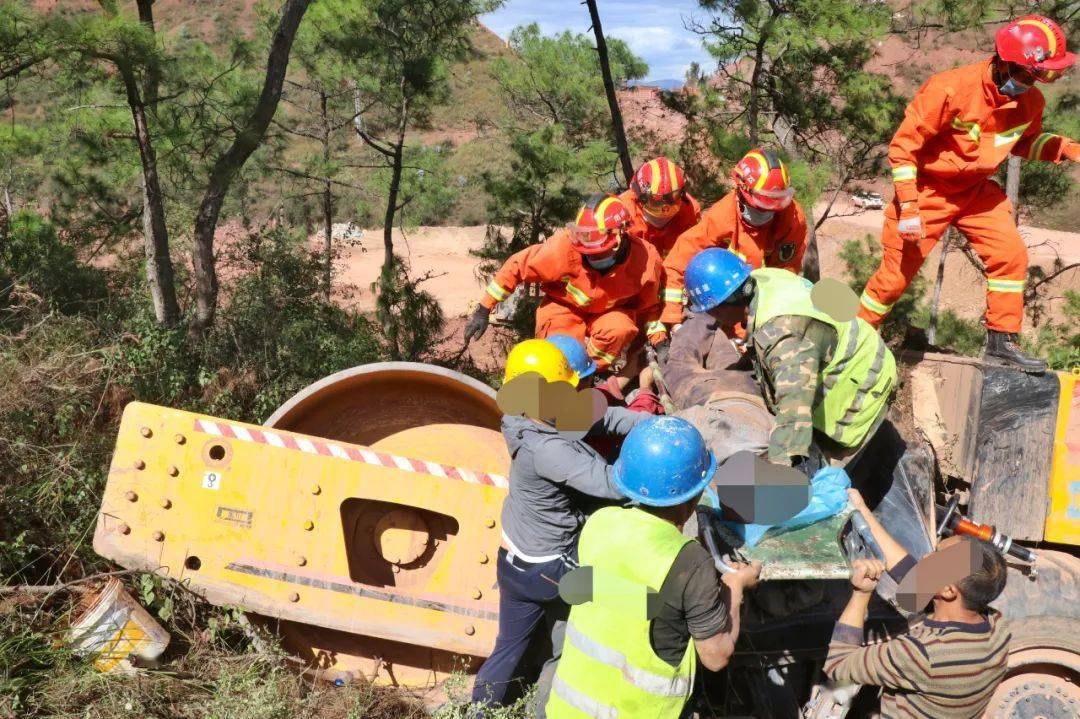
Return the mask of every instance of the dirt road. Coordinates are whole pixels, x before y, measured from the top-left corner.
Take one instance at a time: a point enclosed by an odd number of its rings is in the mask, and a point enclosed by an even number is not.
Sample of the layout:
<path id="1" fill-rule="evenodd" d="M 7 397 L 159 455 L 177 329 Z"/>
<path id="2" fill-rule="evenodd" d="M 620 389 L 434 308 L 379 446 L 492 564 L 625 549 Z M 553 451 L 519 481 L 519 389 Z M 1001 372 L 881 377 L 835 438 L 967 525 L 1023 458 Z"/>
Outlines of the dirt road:
<path id="1" fill-rule="evenodd" d="M 448 317 L 464 316 L 483 291 L 483 282 L 476 276 L 477 260 L 468 253 L 480 247 L 486 234 L 483 226 L 464 227 L 426 227 L 408 231 L 404 237 L 395 230 L 395 246 L 409 261 L 412 276 L 433 274 L 422 286 L 437 297 Z M 828 218 L 819 230 L 819 238 L 823 275 L 845 277 L 846 269 L 838 257 L 844 242 L 869 236 L 876 244 L 883 218 L 880 211 L 859 211 L 842 201 L 833 208 L 837 216 Z M 366 230 L 359 246 L 346 249 L 339 266 L 338 284 L 355 288 L 347 303 L 365 311 L 373 309 L 375 301 L 369 286 L 377 278 L 383 258 L 381 230 Z M 942 306 L 968 319 L 978 318 L 983 312 L 985 299 L 983 278 L 962 253 L 954 252 L 947 257 Z M 1027 242 L 1032 263 L 1049 269 L 1058 256 L 1065 263 L 1080 262 L 1080 233 L 1068 233 L 1023 226 L 1021 233 Z M 1080 267 L 1063 274 L 1049 284 L 1050 309 L 1056 317 L 1063 302 L 1061 297 L 1066 289 L 1080 289 Z M 927 260 L 922 272 L 932 283 L 937 271 L 939 253 L 936 249 Z M 825 206 L 818 206 L 818 217 Z"/>

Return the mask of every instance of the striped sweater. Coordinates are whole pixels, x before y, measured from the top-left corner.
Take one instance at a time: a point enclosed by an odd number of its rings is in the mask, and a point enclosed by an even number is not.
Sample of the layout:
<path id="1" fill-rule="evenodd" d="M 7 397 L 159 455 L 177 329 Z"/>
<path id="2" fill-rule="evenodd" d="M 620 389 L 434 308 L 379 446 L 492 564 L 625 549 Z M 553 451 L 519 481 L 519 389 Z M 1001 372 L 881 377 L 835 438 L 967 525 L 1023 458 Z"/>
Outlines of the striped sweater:
<path id="1" fill-rule="evenodd" d="M 829 678 L 840 683 L 853 683 L 882 686 L 881 713 L 882 718 L 967 719 L 980 716 L 1005 673 L 1008 647 L 1011 636 L 1001 621 L 999 613 L 993 611 L 984 621 L 973 624 L 922 619 L 912 624 L 908 633 L 885 641 L 863 646 L 863 630 L 839 622 L 834 631 L 824 669 Z"/>

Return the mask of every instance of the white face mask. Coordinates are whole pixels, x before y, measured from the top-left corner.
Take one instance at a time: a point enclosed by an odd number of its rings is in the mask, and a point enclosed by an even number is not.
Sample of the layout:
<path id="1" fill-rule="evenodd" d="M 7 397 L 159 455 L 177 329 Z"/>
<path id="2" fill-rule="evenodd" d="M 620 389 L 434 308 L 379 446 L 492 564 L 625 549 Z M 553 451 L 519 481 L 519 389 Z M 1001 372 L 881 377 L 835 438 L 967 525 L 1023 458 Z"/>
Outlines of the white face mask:
<path id="1" fill-rule="evenodd" d="M 756 227 L 766 224 L 772 220 L 775 214 L 774 211 L 761 210 L 753 207 L 746 203 L 741 203 L 741 214 L 743 219 L 749 224 Z"/>

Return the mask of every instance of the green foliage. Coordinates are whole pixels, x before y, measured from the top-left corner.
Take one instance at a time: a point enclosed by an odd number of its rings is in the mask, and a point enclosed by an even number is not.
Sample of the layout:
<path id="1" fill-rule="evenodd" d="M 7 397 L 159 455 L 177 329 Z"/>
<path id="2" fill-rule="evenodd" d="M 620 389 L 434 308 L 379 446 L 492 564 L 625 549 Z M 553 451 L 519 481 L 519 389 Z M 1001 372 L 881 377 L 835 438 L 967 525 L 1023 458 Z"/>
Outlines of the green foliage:
<path id="1" fill-rule="evenodd" d="M 446 681 L 444 689 L 450 699 L 432 714 L 432 719 L 474 719 L 476 711 L 469 703 L 469 690 L 467 678 L 464 674 L 455 674 Z M 529 719 L 536 715 L 530 708 L 536 697 L 535 685 L 523 696 L 508 706 L 502 707 L 490 707 L 485 710 L 484 715 L 490 719 Z"/>
<path id="2" fill-rule="evenodd" d="M 510 45 L 522 62 L 500 59 L 495 62 L 494 72 L 508 104 L 520 122 L 528 123 L 539 118 L 541 122 L 561 125 L 564 129 L 566 140 L 578 147 L 594 139 L 610 137 L 610 117 L 592 38 L 583 34 L 574 34 L 567 31 L 555 36 L 543 36 L 536 23 L 516 28 L 510 35 Z M 632 53 L 624 42 L 615 38 L 608 38 L 608 48 L 613 80 L 618 87 L 629 80 L 642 78 L 648 71 L 648 65 Z"/>
<path id="3" fill-rule="evenodd" d="M 449 171 L 446 161 L 452 150 L 450 142 L 432 146 L 407 147 L 405 152 L 403 173 L 401 178 L 399 224 L 409 227 L 438 224 L 453 211 L 458 201 L 460 193 L 458 178 Z"/>
<path id="4" fill-rule="evenodd" d="M 901 116 L 904 102 L 892 92 L 890 79 L 865 69 L 874 52 L 876 40 L 888 33 L 892 11 L 886 3 L 867 4 L 858 0 L 802 0 L 780 3 L 757 0 L 699 0 L 702 8 L 713 14 L 707 22 L 695 22 L 707 48 L 719 63 L 721 83 L 696 94 L 669 95 L 669 104 L 686 114 L 690 122 L 684 159 L 708 150 L 715 160 L 692 174 L 708 176 L 708 170 L 732 165 L 747 148 L 732 135 L 746 135 L 748 143 L 777 145 L 812 164 L 816 177 L 799 190 L 811 190 L 804 199 L 810 203 L 827 181 L 836 187 L 852 180 L 877 176 L 884 163 L 883 148 Z M 717 195 L 721 188 L 706 185 L 707 195 Z"/>
<path id="5" fill-rule="evenodd" d="M 551 37 L 542 36 L 536 24 L 515 28 L 509 42 L 521 61 L 501 58 L 494 63 L 494 72 L 513 118 L 503 130 L 508 138 L 511 157 L 509 169 L 503 172 L 488 171 L 483 174 L 484 189 L 491 198 L 488 209 L 491 224 L 498 227 L 510 227 L 509 238 L 499 229 L 490 230 L 484 246 L 474 254 L 484 260 L 478 271 L 485 274 L 493 272 L 508 255 L 536 243 L 573 218 L 587 193 L 610 190 L 616 184 L 618 159 L 611 145 L 610 115 L 591 37 L 567 32 Z M 647 64 L 632 54 L 623 41 L 608 39 L 613 79 L 618 86 L 647 73 Z"/>
<path id="6" fill-rule="evenodd" d="M 236 247 L 236 281 L 227 288 L 229 300 L 212 332 L 196 344 L 183 331 L 164 329 L 155 322 L 137 275 L 116 271 L 106 297 L 94 302 L 72 301 L 72 315 L 49 313 L 78 286 L 42 284 L 41 296 L 14 295 L 3 316 L 5 333 L 0 334 L 0 379 L 8 388 L 0 402 L 0 471 L 6 479 L 0 487 L 0 581 L 36 584 L 87 571 L 101 564 L 89 545 L 120 411 L 129 400 L 139 400 L 259 423 L 298 389 L 343 368 L 383 359 L 389 355 L 371 321 L 324 302 L 318 288 L 319 262 L 296 236 L 279 229 L 247 235 Z M 40 237 L 51 237 L 55 230 L 38 218 L 31 223 Z M 399 344 L 411 348 L 431 340 L 403 338 Z M 424 327 L 438 327 L 431 313 L 420 315 Z M 413 306 L 402 302 L 396 309 L 413 312 Z"/>
<path id="7" fill-rule="evenodd" d="M 376 313 L 387 352 L 392 360 L 421 361 L 429 355 L 441 333 L 445 322 L 441 307 L 433 296 L 419 287 L 429 276 L 413 279 L 409 277 L 407 265 L 401 257 L 395 257 L 396 261 L 384 266 L 379 278 L 371 287 L 377 293 Z"/>
<path id="8" fill-rule="evenodd" d="M 866 235 L 862 242 L 855 240 L 848 240 L 843 246 L 840 253 L 840 259 L 845 264 L 849 277 L 849 283 L 857 293 L 861 293 L 870 278 L 879 265 L 881 256 L 880 242 L 871 235 Z M 896 302 L 881 328 L 882 335 L 889 341 L 902 341 L 908 327 L 914 325 L 921 301 L 926 290 L 926 281 L 917 275 L 902 297 Z"/>
<path id="9" fill-rule="evenodd" d="M 1046 162 L 1026 162 L 1022 167 L 1020 178 L 1019 200 L 1023 209 L 1043 210 L 1069 204 L 1068 199 L 1076 186 L 1072 173 L 1071 163 L 1066 162 L 1058 165 Z M 1049 103 L 1043 119 L 1044 131 L 1057 133 L 1070 138 L 1080 137 L 1080 92 L 1067 92 Z M 1073 225 L 1065 228 L 1071 230 L 1076 229 Z"/>
<path id="10" fill-rule="evenodd" d="M 54 226 L 32 211 L 20 211 L 11 220 L 7 242 L 0 242 L 0 309 L 13 301 L 11 294 L 19 286 L 40 297 L 46 298 L 52 307 L 62 312 L 74 312 L 90 302 L 102 299 L 106 293 L 102 273 L 79 262 L 74 247 L 60 239 Z"/>
<path id="11" fill-rule="evenodd" d="M 1060 323 L 1048 322 L 1039 327 L 1034 346 L 1028 348 L 1047 358 L 1050 367 L 1062 371 L 1074 371 L 1080 367 L 1080 291 L 1068 290 L 1065 294 L 1065 304 L 1062 310 L 1063 318 Z"/>

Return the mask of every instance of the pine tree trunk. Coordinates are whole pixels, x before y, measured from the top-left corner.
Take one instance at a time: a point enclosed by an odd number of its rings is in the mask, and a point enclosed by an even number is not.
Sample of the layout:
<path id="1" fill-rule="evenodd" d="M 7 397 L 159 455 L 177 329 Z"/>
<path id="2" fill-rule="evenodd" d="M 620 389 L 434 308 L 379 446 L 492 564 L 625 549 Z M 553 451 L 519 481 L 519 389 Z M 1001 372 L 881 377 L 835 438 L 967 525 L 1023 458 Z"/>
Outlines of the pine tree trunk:
<path id="1" fill-rule="evenodd" d="M 596 0 L 584 0 L 590 14 L 593 31 L 596 40 L 599 62 L 612 122 L 612 128 L 616 147 L 627 185 L 629 184 L 634 174 L 634 170 L 627 143 L 624 126 L 612 76 L 606 42 L 602 28 Z"/>
<path id="2" fill-rule="evenodd" d="M 142 171 L 141 185 L 143 198 L 143 230 L 148 284 L 158 324 L 171 328 L 179 323 L 180 313 L 175 287 L 174 273 L 169 250 L 169 240 L 164 207 L 164 199 L 160 185 L 156 156 L 148 125 L 146 111 L 135 77 L 130 68 L 125 65 L 117 68 L 125 86 L 127 101 L 132 114 Z"/>
<path id="3" fill-rule="evenodd" d="M 312 0 L 284 0 L 280 20 L 271 43 L 262 91 L 251 114 L 239 129 L 231 145 L 215 162 L 195 219 L 194 234 L 193 263 L 195 278 L 196 309 L 191 328 L 193 336 L 201 336 L 212 324 L 216 314 L 218 287 L 214 254 L 214 237 L 222 205 L 235 176 L 262 141 L 279 104 L 292 45 L 301 21 Z"/>
<path id="4" fill-rule="evenodd" d="M 332 247 L 333 219 L 333 186 L 328 176 L 323 183 L 324 247 L 323 288 L 326 301 L 330 302 L 331 292 L 333 252 Z M 328 172 L 331 150 L 331 137 L 332 129 L 330 123 L 328 109 L 328 97 L 325 91 L 320 91 L 320 107 L 323 125 L 323 136 L 322 140 L 323 152 L 324 172 Z"/>
<path id="5" fill-rule="evenodd" d="M 807 224 L 807 248 L 803 258 L 802 269 L 802 275 L 814 283 L 820 279 L 820 263 L 819 252 L 816 234 L 816 223 L 814 210 L 813 206 L 803 206 Z M 793 160 L 799 159 L 801 154 L 796 144 L 790 123 L 782 116 L 777 114 L 773 121 L 773 132 L 777 139 L 778 143 Z"/>
<path id="6" fill-rule="evenodd" d="M 1012 154 L 1007 161 L 1006 182 L 1005 192 L 1013 207 L 1013 212 L 1014 222 L 1019 222 L 1019 194 L 1021 163 L 1021 158 Z"/>
<path id="7" fill-rule="evenodd" d="M 396 140 L 392 148 L 391 161 L 392 174 L 388 190 L 388 196 L 386 209 L 384 217 L 384 252 L 383 275 L 388 278 L 395 262 L 392 233 L 398 207 L 402 171 L 404 146 L 409 112 L 409 100 L 405 93 L 405 78 L 402 76 L 400 84 L 402 95 L 402 100 L 400 105 Z"/>

